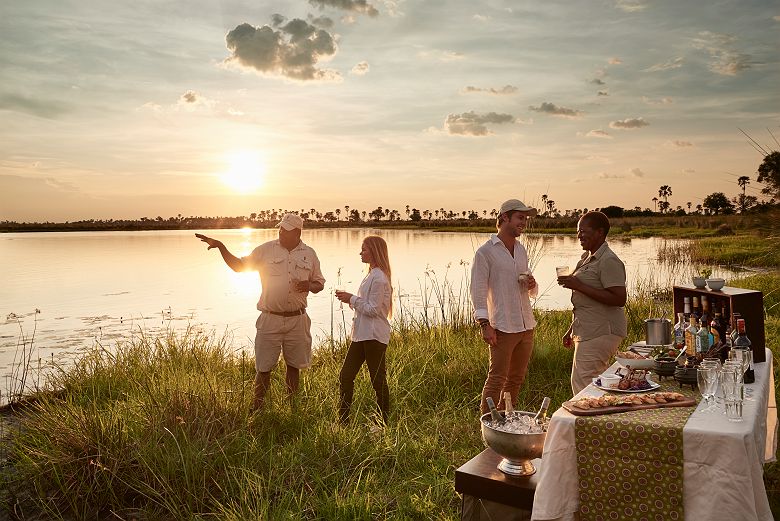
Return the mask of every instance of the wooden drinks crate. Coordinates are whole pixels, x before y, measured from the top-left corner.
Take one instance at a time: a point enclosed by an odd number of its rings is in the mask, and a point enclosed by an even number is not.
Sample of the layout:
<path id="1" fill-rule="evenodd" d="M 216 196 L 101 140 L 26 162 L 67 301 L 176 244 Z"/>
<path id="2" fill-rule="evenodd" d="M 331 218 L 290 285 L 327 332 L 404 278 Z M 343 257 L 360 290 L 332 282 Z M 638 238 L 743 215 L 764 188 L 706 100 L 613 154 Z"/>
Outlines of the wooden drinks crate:
<path id="1" fill-rule="evenodd" d="M 684 312 L 684 297 L 693 297 L 707 296 L 711 313 L 721 310 L 721 302 L 725 301 L 729 320 L 733 312 L 741 313 L 741 317 L 745 319 L 747 336 L 751 340 L 753 353 L 753 360 L 759 363 L 765 361 L 765 333 L 763 295 L 760 291 L 724 286 L 720 291 L 712 291 L 705 288 L 700 289 L 690 285 L 673 286 L 673 303 L 676 322 L 677 313 Z"/>

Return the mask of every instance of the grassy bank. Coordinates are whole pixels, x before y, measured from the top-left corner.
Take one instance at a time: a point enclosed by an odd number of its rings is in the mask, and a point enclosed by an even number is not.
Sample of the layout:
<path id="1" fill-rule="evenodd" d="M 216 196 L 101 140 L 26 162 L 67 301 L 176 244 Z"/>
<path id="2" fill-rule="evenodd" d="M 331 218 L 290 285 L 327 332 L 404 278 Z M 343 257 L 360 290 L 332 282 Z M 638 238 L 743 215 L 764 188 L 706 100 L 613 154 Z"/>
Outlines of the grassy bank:
<path id="1" fill-rule="evenodd" d="M 342 428 L 336 421 L 338 374 L 345 350 L 343 343 L 320 348 L 312 368 L 305 372 L 300 399 L 292 409 L 283 397 L 280 371 L 276 371 L 268 411 L 255 415 L 248 414 L 254 368 L 251 359 L 235 354 L 225 342 L 191 331 L 185 335 L 154 338 L 139 336 L 111 353 L 97 348 L 52 383 L 59 393 L 42 394 L 39 401 L 21 416 L 23 426 L 7 443 L 10 465 L 2 475 L 5 505 L 22 517 L 154 519 L 458 519 L 459 499 L 453 489 L 454 470 L 481 450 L 477 406 L 487 367 L 487 354 L 475 328 L 456 319 L 443 327 L 427 328 L 424 323 L 406 320 L 394 333 L 389 352 L 389 382 L 394 408 L 387 428 L 372 434 L 373 397 L 364 372 L 357 380 L 353 424 Z M 553 408 L 571 396 L 568 381 L 572 354 L 558 345 L 570 319 L 568 311 L 540 312 L 530 373 L 519 398 L 521 409 L 535 409 L 545 395 L 553 397 Z M 654 303 L 646 289 L 634 289 L 627 309 L 631 320 L 629 340 L 642 338 L 640 317 L 647 317 L 653 305 L 669 306 L 668 302 Z M 780 354 L 780 309 L 770 308 L 766 334 L 774 352 Z M 737 284 L 758 286 L 767 294 L 780 283 L 779 275 L 750 278 Z M 776 464 L 765 468 L 769 497 L 780 495 L 780 469 Z"/>

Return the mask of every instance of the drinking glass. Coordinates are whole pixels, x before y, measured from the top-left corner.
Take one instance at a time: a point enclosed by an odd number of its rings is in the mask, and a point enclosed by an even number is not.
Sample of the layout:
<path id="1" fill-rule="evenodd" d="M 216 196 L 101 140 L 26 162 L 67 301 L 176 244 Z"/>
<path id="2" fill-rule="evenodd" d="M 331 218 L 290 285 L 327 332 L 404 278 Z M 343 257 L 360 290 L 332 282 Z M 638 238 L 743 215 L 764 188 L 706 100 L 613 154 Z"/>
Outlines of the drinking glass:
<path id="1" fill-rule="evenodd" d="M 704 402 L 708 406 L 701 410 L 703 412 L 707 412 L 711 410 L 711 399 L 713 398 L 717 382 L 716 370 L 714 368 L 703 366 L 699 366 L 697 369 L 697 383 Z M 712 386 L 714 382 L 715 387 Z"/>
<path id="2" fill-rule="evenodd" d="M 568 276 L 570 273 L 570 267 L 568 266 L 558 266 L 554 269 L 556 269 L 556 276 L 559 277 L 564 276 Z"/>
<path id="3" fill-rule="evenodd" d="M 725 413 L 729 421 L 737 422 L 742 420 L 743 405 L 744 389 L 744 385 L 739 377 L 735 372 L 727 371 L 722 374 L 724 379 L 721 385 L 724 393 L 725 407 Z"/>

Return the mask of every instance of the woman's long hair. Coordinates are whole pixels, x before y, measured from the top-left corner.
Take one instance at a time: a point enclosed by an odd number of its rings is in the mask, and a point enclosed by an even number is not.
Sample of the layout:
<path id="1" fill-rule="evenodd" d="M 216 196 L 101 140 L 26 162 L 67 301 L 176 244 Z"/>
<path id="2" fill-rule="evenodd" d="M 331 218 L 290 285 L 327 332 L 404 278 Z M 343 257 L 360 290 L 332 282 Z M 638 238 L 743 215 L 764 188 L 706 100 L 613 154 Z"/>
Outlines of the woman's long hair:
<path id="1" fill-rule="evenodd" d="M 378 236 L 368 236 L 364 238 L 363 243 L 367 248 L 371 256 L 374 265 L 384 272 L 391 286 L 391 294 L 392 296 L 392 277 L 387 244 L 384 239 Z M 392 317 L 393 304 L 393 300 L 391 296 L 390 315 L 388 316 Z"/>

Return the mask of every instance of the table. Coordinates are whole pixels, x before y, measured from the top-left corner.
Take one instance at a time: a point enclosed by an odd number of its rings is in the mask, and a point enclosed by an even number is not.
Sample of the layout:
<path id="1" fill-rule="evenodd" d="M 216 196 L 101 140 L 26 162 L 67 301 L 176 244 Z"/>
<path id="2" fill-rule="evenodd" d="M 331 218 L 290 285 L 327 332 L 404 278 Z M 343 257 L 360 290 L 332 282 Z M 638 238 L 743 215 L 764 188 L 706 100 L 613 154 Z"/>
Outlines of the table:
<path id="1" fill-rule="evenodd" d="M 509 476 L 498 470 L 497 466 L 503 458 L 487 447 L 479 454 L 457 469 L 455 473 L 455 490 L 463 495 L 462 506 L 462 519 L 468 521 L 485 519 L 522 520 L 530 519 L 530 512 L 533 504 L 535 491 L 538 481 L 538 473 L 541 466 L 541 459 L 536 459 L 532 461 L 538 472 L 529 476 Z"/>
<path id="2" fill-rule="evenodd" d="M 686 520 L 730 521 L 773 520 L 763 481 L 763 464 L 776 460 L 778 426 L 771 352 L 767 349 L 766 362 L 754 364 L 756 383 L 745 385 L 752 400 L 744 402 L 742 423 L 729 422 L 723 414 L 700 412 L 706 405 L 700 404 L 683 427 L 683 502 Z M 532 514 L 532 520 L 578 520 L 579 502 L 575 440 L 575 416 L 561 408 L 554 413 L 550 422 L 542 456 L 544 464 L 540 469 Z M 589 384 L 577 397 L 601 395 L 605 392 Z"/>

